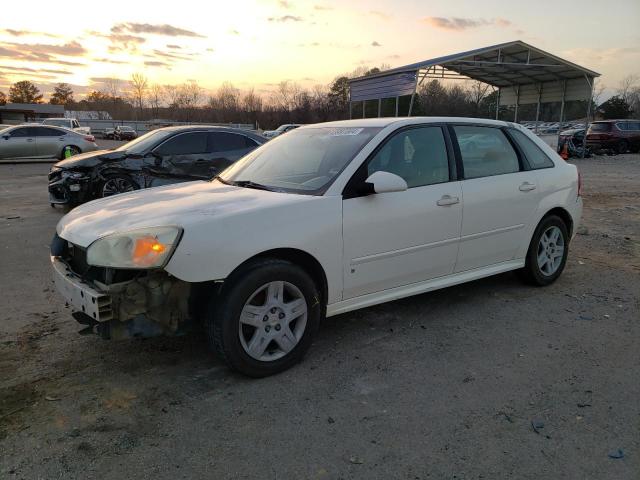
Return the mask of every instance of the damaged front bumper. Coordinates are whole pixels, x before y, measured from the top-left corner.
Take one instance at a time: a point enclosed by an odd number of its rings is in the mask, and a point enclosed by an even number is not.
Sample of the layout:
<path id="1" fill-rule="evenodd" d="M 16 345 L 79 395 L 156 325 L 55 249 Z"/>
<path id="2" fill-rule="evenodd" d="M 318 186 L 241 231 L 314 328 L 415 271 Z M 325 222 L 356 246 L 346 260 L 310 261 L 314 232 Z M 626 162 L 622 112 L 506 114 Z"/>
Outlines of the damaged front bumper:
<path id="1" fill-rule="evenodd" d="M 113 339 L 181 334 L 189 328 L 189 303 L 191 284 L 179 280 L 163 271 L 143 272 L 127 280 L 108 284 L 95 279 L 91 280 L 82 277 L 73 271 L 68 263 L 60 257 L 52 255 L 51 260 L 55 285 L 70 307 L 74 310 L 74 318 L 105 338 Z"/>
<path id="2" fill-rule="evenodd" d="M 91 190 L 91 176 L 83 172 L 77 172 L 60 169 L 52 169 L 49 175 L 49 183 L 48 187 L 49 197 L 49 202 L 53 205 L 58 204 L 62 205 L 67 204 L 76 204 L 81 203 L 87 198 Z"/>

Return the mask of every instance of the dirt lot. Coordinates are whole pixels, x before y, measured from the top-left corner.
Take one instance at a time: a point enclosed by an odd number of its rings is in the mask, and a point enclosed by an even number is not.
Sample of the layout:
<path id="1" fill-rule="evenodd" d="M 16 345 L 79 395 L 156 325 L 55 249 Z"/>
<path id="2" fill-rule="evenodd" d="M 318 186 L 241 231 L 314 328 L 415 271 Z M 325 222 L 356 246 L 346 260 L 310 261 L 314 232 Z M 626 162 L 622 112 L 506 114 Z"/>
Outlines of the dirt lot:
<path id="1" fill-rule="evenodd" d="M 48 244 L 61 213 L 46 204 L 46 165 L 0 165 L 0 289 L 3 297 L 0 319 L 0 478 L 216 478 L 419 479 L 524 478 L 637 479 L 640 466 L 640 154 L 579 160 L 586 188 L 584 225 L 575 239 L 565 273 L 555 285 L 542 289 L 523 286 L 511 273 L 328 319 L 304 363 L 281 375 L 253 381 L 232 374 L 209 355 L 201 338 L 156 339 L 115 343 L 76 334 L 79 329 L 53 289 L 48 268 Z M 621 448 L 625 458 L 608 457 Z"/>

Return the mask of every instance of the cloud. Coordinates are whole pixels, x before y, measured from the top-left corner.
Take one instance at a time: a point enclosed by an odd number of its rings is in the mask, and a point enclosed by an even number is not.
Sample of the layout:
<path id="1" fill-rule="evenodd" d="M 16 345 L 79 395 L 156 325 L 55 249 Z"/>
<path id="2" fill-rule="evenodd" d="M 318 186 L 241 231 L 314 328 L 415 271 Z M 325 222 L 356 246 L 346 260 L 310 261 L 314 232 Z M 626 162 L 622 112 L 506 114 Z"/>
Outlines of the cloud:
<path id="1" fill-rule="evenodd" d="M 386 21 L 390 20 L 393 16 L 393 15 L 385 13 L 385 12 L 374 10 L 368 12 L 370 14 L 381 19 Z"/>
<path id="2" fill-rule="evenodd" d="M 278 2 L 281 8 L 287 9 L 291 8 L 291 4 L 286 0 L 279 0 L 279 2 Z"/>
<path id="3" fill-rule="evenodd" d="M 285 16 L 275 17 L 269 17 L 268 20 L 270 22 L 279 22 L 283 23 L 288 21 L 299 22 L 303 21 L 303 18 L 298 16 L 290 15 L 283 15 Z"/>
<path id="4" fill-rule="evenodd" d="M 121 82 L 125 81 L 114 77 L 90 77 L 90 82 L 98 84 L 115 83 Z"/>
<path id="5" fill-rule="evenodd" d="M 13 43 L 4 43 L 3 45 L 22 50 L 26 50 L 28 54 L 44 54 L 51 55 L 49 54 L 68 56 L 83 56 L 87 51 L 81 44 L 75 41 L 70 42 L 62 45 L 54 44 L 35 44 Z"/>
<path id="6" fill-rule="evenodd" d="M 179 45 L 173 44 L 167 44 L 166 47 L 172 49 L 181 49 L 183 48 Z"/>
<path id="7" fill-rule="evenodd" d="M 112 33 L 118 34 L 127 32 L 137 34 L 151 34 L 168 36 L 173 37 L 190 37 L 205 38 L 205 36 L 192 31 L 176 27 L 168 24 L 156 25 L 145 23 L 137 23 L 130 22 L 126 23 L 121 23 L 114 25 L 111 29 Z"/>
<path id="8" fill-rule="evenodd" d="M 32 62 L 47 63 L 52 63 L 71 66 L 84 66 L 84 64 L 78 62 L 60 59 L 57 55 L 70 56 L 81 55 L 86 51 L 76 42 L 70 42 L 69 44 L 63 45 L 30 44 L 10 43 L 4 43 L 0 44 L 0 58 L 6 58 L 15 61 L 15 60 Z"/>
<path id="9" fill-rule="evenodd" d="M 92 60 L 95 62 L 105 63 L 118 64 L 126 64 L 130 62 L 107 58 L 97 58 Z"/>
<path id="10" fill-rule="evenodd" d="M 503 27 L 510 26 L 511 22 L 503 18 L 496 18 L 490 19 L 476 18 L 478 19 L 455 17 L 427 17 L 422 20 L 425 23 L 437 28 L 448 30 L 460 31 L 472 28 L 476 28 L 486 26 L 496 26 Z"/>
<path id="11" fill-rule="evenodd" d="M 182 60 L 190 61 L 195 60 L 192 58 L 195 54 L 184 53 L 186 54 L 179 54 L 161 51 L 161 50 L 154 49 L 153 52 L 156 56 L 164 57 L 166 59 L 184 61 Z"/>
<path id="12" fill-rule="evenodd" d="M 11 67 L 7 65 L 0 65 L 0 71 L 2 74 L 7 73 L 14 75 L 29 74 L 50 73 L 57 75 L 70 75 L 74 73 L 67 70 L 60 70 L 44 68 L 15 67 Z"/>
<path id="13" fill-rule="evenodd" d="M 230 31 L 229 29 L 229 34 L 234 35 L 240 35 L 240 32 L 239 31 L 235 29 L 231 29 Z"/>
<path id="14" fill-rule="evenodd" d="M 170 66 L 168 63 L 160 61 L 146 61 L 144 62 L 145 66 L 156 67 L 168 67 Z"/>
<path id="15" fill-rule="evenodd" d="M 57 35 L 43 32 L 38 32 L 25 30 L 3 29 L 3 31 L 9 35 L 18 37 L 25 36 L 44 36 L 52 38 L 61 38 Z"/>
<path id="16" fill-rule="evenodd" d="M 371 46 L 376 47 L 380 47 L 382 46 L 379 42 L 375 41 L 374 40 L 371 44 Z"/>
<path id="17" fill-rule="evenodd" d="M 319 5 L 314 5 L 314 10 L 319 11 L 329 11 L 334 9 L 334 8 L 329 6 L 321 5 L 317 4 Z"/>
<path id="18" fill-rule="evenodd" d="M 209 52 L 213 52 L 215 51 L 214 48 L 207 48 L 206 51 Z"/>

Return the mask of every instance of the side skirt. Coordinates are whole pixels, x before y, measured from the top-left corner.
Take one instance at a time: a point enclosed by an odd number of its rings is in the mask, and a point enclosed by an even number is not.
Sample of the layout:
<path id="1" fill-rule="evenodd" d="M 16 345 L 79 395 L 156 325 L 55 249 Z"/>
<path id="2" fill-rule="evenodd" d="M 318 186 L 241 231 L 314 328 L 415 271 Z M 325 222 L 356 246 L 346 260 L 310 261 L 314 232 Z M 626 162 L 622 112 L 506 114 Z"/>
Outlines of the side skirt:
<path id="1" fill-rule="evenodd" d="M 457 273 L 424 281 L 356 297 L 331 304 L 327 306 L 327 316 L 331 316 L 403 298 L 451 286 L 471 281 L 509 271 L 521 268 L 525 265 L 525 259 L 519 259 L 500 263 L 489 266 Z"/>

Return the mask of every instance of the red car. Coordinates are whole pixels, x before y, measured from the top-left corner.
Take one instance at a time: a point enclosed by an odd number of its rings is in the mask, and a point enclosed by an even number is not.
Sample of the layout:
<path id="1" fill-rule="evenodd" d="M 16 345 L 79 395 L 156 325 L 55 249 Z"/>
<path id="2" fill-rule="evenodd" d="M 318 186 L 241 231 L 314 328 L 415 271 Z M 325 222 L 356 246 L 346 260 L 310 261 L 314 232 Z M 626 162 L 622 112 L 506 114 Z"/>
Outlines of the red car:
<path id="1" fill-rule="evenodd" d="M 640 151 L 640 120 L 606 120 L 591 123 L 588 130 L 586 140 L 587 145 L 593 150 L 603 149 L 614 150 L 620 154 L 630 151 L 635 153 Z"/>

